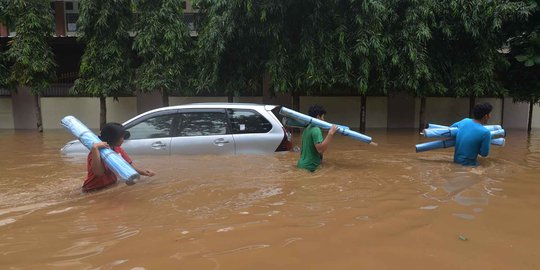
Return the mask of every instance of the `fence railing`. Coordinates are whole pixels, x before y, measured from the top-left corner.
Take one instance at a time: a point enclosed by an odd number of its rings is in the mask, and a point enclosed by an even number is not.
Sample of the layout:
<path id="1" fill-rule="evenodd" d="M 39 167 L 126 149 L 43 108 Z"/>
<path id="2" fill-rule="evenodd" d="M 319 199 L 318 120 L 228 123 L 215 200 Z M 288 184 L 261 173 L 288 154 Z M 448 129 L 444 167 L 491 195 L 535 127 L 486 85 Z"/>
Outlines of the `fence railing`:
<path id="1" fill-rule="evenodd" d="M 11 96 L 11 91 L 6 89 L 0 89 L 0 96 Z"/>

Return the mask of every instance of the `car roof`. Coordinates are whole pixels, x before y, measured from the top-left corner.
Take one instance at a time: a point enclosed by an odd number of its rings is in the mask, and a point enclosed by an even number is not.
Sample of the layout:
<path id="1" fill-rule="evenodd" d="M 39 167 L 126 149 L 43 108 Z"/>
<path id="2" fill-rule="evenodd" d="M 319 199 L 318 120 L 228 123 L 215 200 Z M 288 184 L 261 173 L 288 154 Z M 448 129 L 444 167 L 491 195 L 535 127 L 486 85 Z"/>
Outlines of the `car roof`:
<path id="1" fill-rule="evenodd" d="M 157 108 L 137 115 L 134 117 L 124 122 L 124 124 L 130 122 L 135 119 L 148 114 L 163 111 L 179 109 L 191 109 L 204 108 L 208 109 L 221 108 L 253 108 L 255 107 L 260 108 L 264 108 L 267 110 L 271 110 L 278 106 L 276 105 L 270 105 L 251 103 L 237 103 L 215 102 L 208 102 L 206 103 L 194 103 L 178 105 Z"/>
<path id="2" fill-rule="evenodd" d="M 193 103 L 163 107 L 153 110 L 155 111 L 173 109 L 197 108 L 229 108 L 250 107 L 262 107 L 269 106 L 264 104 L 248 103 L 237 103 L 215 102 L 207 102 L 205 103 Z M 273 105 L 268 105 L 271 106 L 275 106 Z"/>

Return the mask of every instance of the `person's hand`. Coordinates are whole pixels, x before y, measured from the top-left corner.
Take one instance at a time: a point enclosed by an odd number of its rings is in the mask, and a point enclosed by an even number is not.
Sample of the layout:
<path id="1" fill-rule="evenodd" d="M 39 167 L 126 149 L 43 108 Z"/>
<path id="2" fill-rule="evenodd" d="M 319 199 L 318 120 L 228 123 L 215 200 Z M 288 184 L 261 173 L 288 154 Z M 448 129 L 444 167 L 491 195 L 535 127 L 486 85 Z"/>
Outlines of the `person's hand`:
<path id="1" fill-rule="evenodd" d="M 145 176 L 147 176 L 151 177 L 155 175 L 156 173 L 154 171 L 147 169 L 148 170 L 144 170 L 142 174 Z"/>
<path id="2" fill-rule="evenodd" d="M 92 149 L 96 149 L 96 150 L 104 148 L 110 148 L 110 147 L 107 142 L 98 142 L 100 143 L 96 143 L 92 145 Z"/>
<path id="3" fill-rule="evenodd" d="M 334 135 L 336 132 L 338 127 L 335 125 L 333 125 L 328 132 L 330 136 L 331 135 Z"/>

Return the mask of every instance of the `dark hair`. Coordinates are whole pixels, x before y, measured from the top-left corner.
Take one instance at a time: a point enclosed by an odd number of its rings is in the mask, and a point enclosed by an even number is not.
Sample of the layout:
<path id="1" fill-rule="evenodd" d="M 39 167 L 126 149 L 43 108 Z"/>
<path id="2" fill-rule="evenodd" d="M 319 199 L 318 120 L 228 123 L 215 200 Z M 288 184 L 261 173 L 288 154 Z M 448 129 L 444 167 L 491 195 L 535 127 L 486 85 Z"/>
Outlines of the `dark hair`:
<path id="1" fill-rule="evenodd" d="M 308 115 L 312 117 L 322 116 L 322 115 L 326 114 L 326 110 L 320 105 L 316 104 L 312 105 L 311 105 L 308 112 Z"/>
<path id="2" fill-rule="evenodd" d="M 484 103 L 480 104 L 476 104 L 473 108 L 473 115 L 474 119 L 479 120 L 481 120 L 483 117 L 491 112 L 493 108 L 491 104 L 487 103 Z"/>
<path id="3" fill-rule="evenodd" d="M 102 128 L 101 132 L 100 139 L 105 142 L 112 146 L 116 143 L 123 137 L 124 139 L 128 139 L 130 137 L 130 133 L 127 131 L 125 129 L 121 124 L 112 122 L 107 124 Z"/>

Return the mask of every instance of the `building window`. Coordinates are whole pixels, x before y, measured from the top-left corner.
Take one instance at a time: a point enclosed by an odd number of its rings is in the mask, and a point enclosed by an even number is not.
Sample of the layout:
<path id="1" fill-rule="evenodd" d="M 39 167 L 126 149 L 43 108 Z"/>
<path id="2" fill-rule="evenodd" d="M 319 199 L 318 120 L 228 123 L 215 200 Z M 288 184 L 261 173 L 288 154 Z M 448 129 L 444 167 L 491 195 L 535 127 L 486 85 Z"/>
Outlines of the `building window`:
<path id="1" fill-rule="evenodd" d="M 195 24 L 196 17 L 195 19 L 195 14 L 191 13 L 184 13 L 184 17 L 183 18 L 184 22 L 188 28 L 189 30 L 189 31 L 193 32 L 197 31 L 196 22 Z"/>
<path id="2" fill-rule="evenodd" d="M 79 9 L 78 2 L 72 1 L 66 1 L 65 4 L 65 22 L 66 32 L 69 34 L 73 34 L 78 31 L 77 30 L 77 24 L 76 24 L 79 17 Z"/>
<path id="3" fill-rule="evenodd" d="M 65 2 L 65 10 L 68 11 L 73 11 L 74 9 L 74 3 L 72 2 Z"/>
<path id="4" fill-rule="evenodd" d="M 77 31 L 77 27 L 76 23 L 78 19 L 79 15 L 78 13 L 68 13 L 70 14 L 66 14 L 66 24 L 67 32 L 75 32 Z"/>

